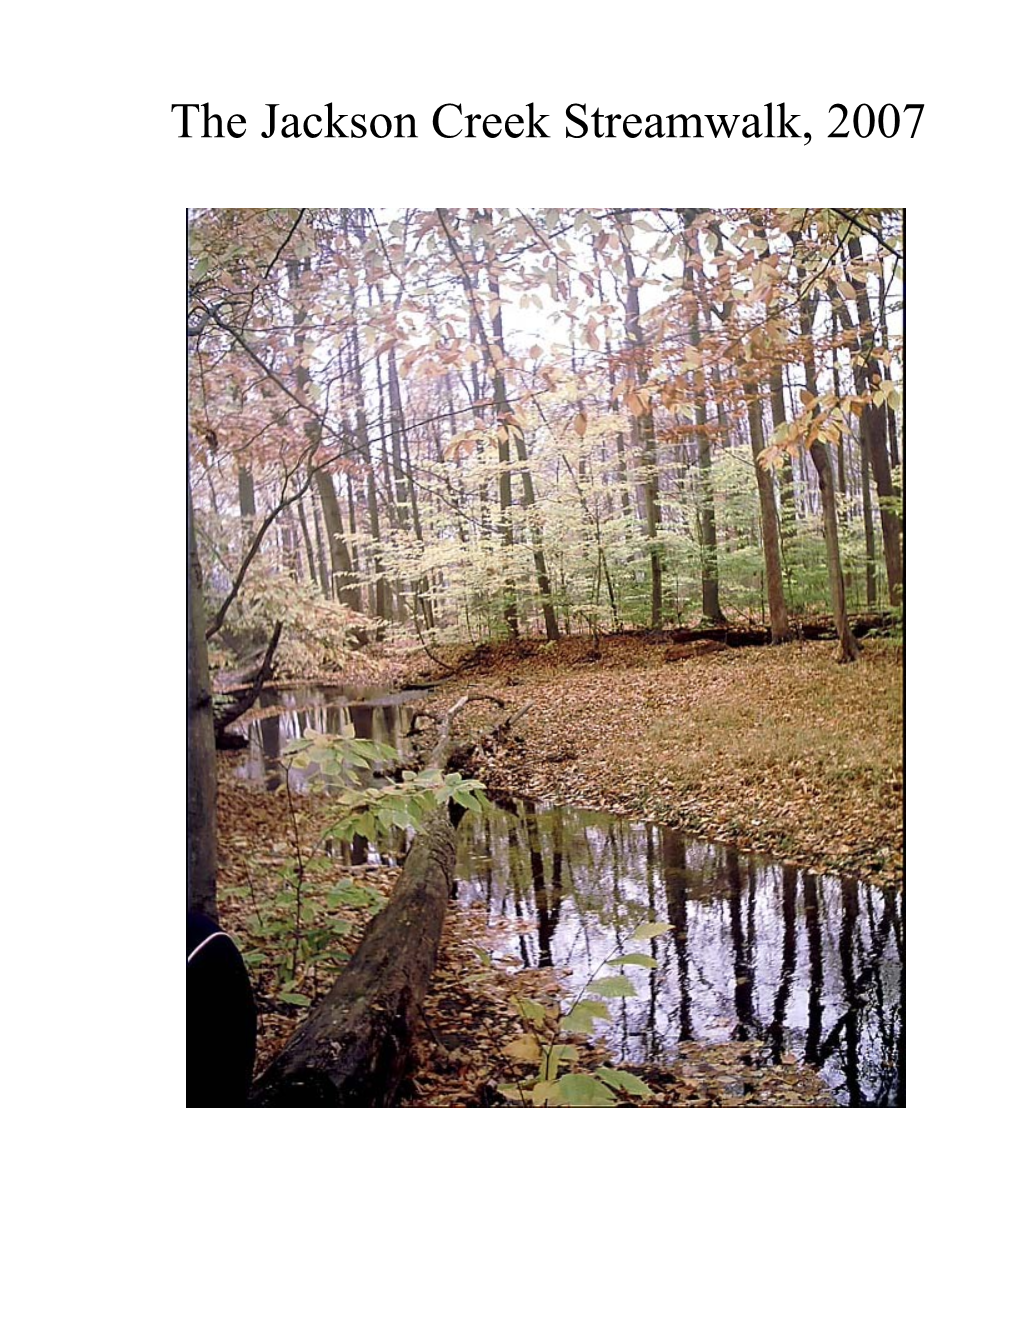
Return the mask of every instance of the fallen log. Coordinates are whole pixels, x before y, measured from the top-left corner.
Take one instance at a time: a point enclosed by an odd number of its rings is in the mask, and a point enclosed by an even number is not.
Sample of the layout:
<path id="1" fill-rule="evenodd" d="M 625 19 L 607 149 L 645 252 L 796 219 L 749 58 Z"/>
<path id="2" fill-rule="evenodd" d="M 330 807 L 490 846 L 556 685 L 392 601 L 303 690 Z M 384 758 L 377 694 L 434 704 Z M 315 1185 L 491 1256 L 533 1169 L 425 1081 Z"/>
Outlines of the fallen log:
<path id="1" fill-rule="evenodd" d="M 745 625 L 707 625 L 702 627 L 685 629 L 680 628 L 657 634 L 655 639 L 662 643 L 687 644 L 699 641 L 715 641 L 731 648 L 769 645 L 772 641 L 770 629 Z M 794 638 L 801 640 L 830 640 L 836 638 L 835 624 L 830 617 L 791 621 L 791 632 Z M 850 617 L 851 630 L 855 637 L 888 633 L 896 624 L 895 616 L 889 613 L 870 613 Z"/>
<path id="2" fill-rule="evenodd" d="M 325 998 L 319 1002 L 254 1087 L 250 1103 L 260 1107 L 390 1107 L 410 1066 L 412 1043 L 422 1004 L 435 963 L 453 881 L 456 858 L 455 834 L 447 812 L 437 810 L 414 839 L 401 876 L 386 907 L 372 919 L 350 963 Z"/>
<path id="3" fill-rule="evenodd" d="M 413 1042 L 421 1017 L 422 1006 L 438 953 L 448 902 L 453 891 L 457 841 L 450 811 L 443 807 L 429 815 L 416 835 L 388 905 L 372 919 L 354 955 L 327 995 L 320 1001 L 255 1084 L 250 1103 L 257 1107 L 389 1107 L 395 1103 L 401 1085 L 411 1068 Z M 427 764 L 441 770 L 465 744 L 452 740 L 451 721 L 468 702 L 467 697 L 458 700 L 439 724 L 438 735 Z M 498 723 L 499 730 L 510 726 L 506 715 Z M 478 737 L 492 736 L 492 728 Z"/>

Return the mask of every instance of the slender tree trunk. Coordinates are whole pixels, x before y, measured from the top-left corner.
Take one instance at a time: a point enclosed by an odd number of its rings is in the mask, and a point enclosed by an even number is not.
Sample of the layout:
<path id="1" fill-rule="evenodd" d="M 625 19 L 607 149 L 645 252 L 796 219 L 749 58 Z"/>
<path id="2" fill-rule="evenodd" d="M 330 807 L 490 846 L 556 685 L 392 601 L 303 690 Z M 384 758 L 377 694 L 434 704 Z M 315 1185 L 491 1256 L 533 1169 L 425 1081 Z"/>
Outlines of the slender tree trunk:
<path id="1" fill-rule="evenodd" d="M 300 525 L 310 580 L 317 586 L 320 586 L 312 542 L 302 499 L 297 501 L 298 520 Z"/>
<path id="2" fill-rule="evenodd" d="M 357 612 L 361 610 L 360 592 L 354 576 L 346 540 L 341 512 L 332 474 L 318 469 L 315 474 L 315 484 L 322 508 L 330 554 L 331 566 L 336 595 L 347 607 Z"/>
<path id="3" fill-rule="evenodd" d="M 831 325 L 833 340 L 831 351 L 833 384 L 833 392 L 839 406 L 842 395 L 841 391 L 838 352 L 835 341 L 837 329 L 837 320 L 834 308 L 831 315 Z M 837 446 L 838 452 L 838 485 L 841 496 L 846 500 L 847 492 L 847 483 L 844 439 L 841 433 Z M 849 521 L 849 511 L 845 513 Z"/>
<path id="4" fill-rule="evenodd" d="M 720 605 L 717 535 L 712 474 L 711 442 L 707 432 L 708 425 L 704 373 L 699 366 L 693 372 L 695 420 L 697 438 L 699 523 L 701 546 L 702 613 L 704 619 L 713 624 L 723 625 L 727 622 Z M 697 301 L 694 295 L 693 266 L 687 260 L 684 280 L 691 293 L 690 312 L 690 344 L 696 350 L 701 344 L 701 334 Z"/>
<path id="5" fill-rule="evenodd" d="M 838 641 L 837 663 L 855 662 L 861 652 L 849 625 L 839 543 L 839 531 L 833 470 L 828 446 L 817 439 L 808 449 L 818 477 L 822 510 L 827 567 L 831 604 Z M 819 396 L 813 346 L 814 305 L 803 297 L 799 301 L 800 329 L 804 347 L 804 367 L 806 388 L 813 397 Z M 802 285 L 805 280 L 804 268 L 797 267 L 798 280 Z M 812 412 L 818 405 L 812 405 Z"/>
<path id="6" fill-rule="evenodd" d="M 662 627 L 662 551 L 658 531 L 661 520 L 659 480 L 654 419 L 650 399 L 641 397 L 641 411 L 633 418 L 632 429 L 642 462 L 645 511 L 645 528 L 650 564 L 651 590 L 651 626 L 654 631 Z M 646 386 L 648 377 L 644 335 L 640 319 L 640 298 L 631 248 L 624 226 L 629 223 L 629 213 L 625 213 L 619 232 L 623 252 L 627 282 L 625 302 L 625 331 L 631 370 L 639 388 Z"/>
<path id="7" fill-rule="evenodd" d="M 405 418 L 395 351 L 392 347 L 388 355 L 388 391 L 390 411 L 392 462 L 395 480 L 398 528 L 405 532 L 412 528 L 420 549 L 424 554 L 424 542 L 415 489 L 409 475 L 409 464 L 405 467 L 403 448 L 408 454 Z M 430 630 L 435 628 L 431 602 L 427 594 L 427 582 L 423 575 L 417 575 L 414 587 L 415 613 L 421 611 L 425 625 Z"/>
<path id="8" fill-rule="evenodd" d="M 625 538 L 629 539 L 631 523 L 631 501 L 626 451 L 622 431 L 618 428 L 615 434 L 615 445 L 617 457 L 617 475 L 621 512 L 624 520 Z M 607 376 L 609 387 L 609 407 L 614 416 L 619 416 L 619 400 L 615 394 L 616 372 L 611 343 L 609 318 L 603 314 L 603 325 Z M 598 260 L 598 249 L 593 247 L 595 257 L 598 294 L 600 301 L 604 302 L 602 283 L 602 272 Z"/>
<path id="9" fill-rule="evenodd" d="M 892 605 L 902 604 L 903 580 L 900 519 L 894 507 L 896 494 L 892 481 L 888 450 L 886 446 L 887 430 L 884 415 L 887 409 L 867 405 L 861 418 L 861 426 L 868 448 L 879 498 L 879 509 L 890 598 Z M 858 395 L 870 393 L 872 375 L 880 376 L 879 364 L 872 359 L 874 332 L 866 283 L 853 277 L 851 281 L 855 290 L 858 314 L 859 358 L 864 359 L 855 366 L 855 379 Z M 861 257 L 860 241 L 855 235 L 848 238 L 847 247 L 851 260 Z"/>
<path id="10" fill-rule="evenodd" d="M 512 569 L 514 538 L 512 520 L 512 499 L 510 465 L 510 434 L 512 413 L 509 406 L 501 351 L 497 360 L 481 319 L 476 290 L 453 231 L 451 218 L 445 208 L 439 208 L 437 214 L 444 231 L 450 250 L 460 270 L 461 282 L 469 305 L 472 324 L 493 377 L 494 398 L 497 427 L 497 454 L 499 466 L 499 529 L 506 562 L 506 575 L 504 582 L 503 617 L 510 637 L 516 639 L 520 632 L 517 592 Z M 497 304 L 497 310 L 492 319 L 494 326 L 498 317 L 501 338 L 501 313 Z"/>
<path id="11" fill-rule="evenodd" d="M 367 481 L 367 498 L 369 517 L 369 523 L 375 572 L 375 615 L 386 622 L 393 619 L 390 586 L 384 574 L 381 556 L 381 529 L 376 479 L 374 467 L 369 456 L 366 473 Z"/>
<path id="12" fill-rule="evenodd" d="M 770 626 L 773 643 L 787 642 L 790 637 L 789 621 L 783 587 L 779 524 L 772 473 L 759 462 L 764 445 L 761 404 L 756 388 L 751 382 L 745 381 L 743 387 L 747 404 L 751 445 L 762 516 L 762 535 L 766 572 Z"/>
<path id="13" fill-rule="evenodd" d="M 347 541 L 352 570 L 355 580 L 360 586 L 361 578 L 357 541 L 357 522 L 356 505 L 353 480 L 349 470 L 345 475 L 345 486 L 347 499 L 348 519 L 348 527 L 349 531 Z"/>
<path id="14" fill-rule="evenodd" d="M 795 539 L 797 529 L 796 495 L 792 457 L 786 453 L 779 471 L 779 485 L 781 518 L 780 525 L 783 542 Z M 769 393 L 772 424 L 774 430 L 787 421 L 784 392 L 782 363 L 778 362 L 771 367 L 769 379 Z"/>
<path id="15" fill-rule="evenodd" d="M 866 602 L 869 607 L 875 606 L 877 600 L 876 583 L 875 537 L 872 510 L 870 467 L 867 445 L 862 434 L 860 443 L 862 498 L 862 507 L 864 526 L 866 563 L 865 568 L 866 590 Z"/>
<path id="16" fill-rule="evenodd" d="M 368 554 L 372 565 L 369 589 L 370 608 L 377 618 L 388 620 L 392 618 L 388 589 L 381 557 L 381 532 L 376 484 L 366 408 L 364 387 L 360 356 L 360 342 L 355 314 L 352 318 L 350 359 L 355 388 L 355 429 L 357 446 L 366 474 L 366 496 L 368 508 L 371 548 Z M 356 291 L 352 286 L 351 295 L 352 314 L 357 312 Z"/>
<path id="17" fill-rule="evenodd" d="M 256 514 L 256 508 L 253 476 L 251 470 L 245 466 L 240 466 L 238 470 L 238 487 L 240 512 L 245 536 L 250 536 L 252 531 Z"/>
<path id="18" fill-rule="evenodd" d="M 884 259 L 879 276 L 879 323 L 883 348 L 888 348 L 889 340 L 886 307 L 886 299 L 887 289 L 884 264 Z M 891 466 L 894 469 L 900 466 L 900 457 L 898 449 L 895 415 L 892 408 L 885 408 Z M 883 363 L 882 372 L 886 380 L 892 379 L 891 371 L 887 363 Z M 881 234 L 882 228 L 880 217 L 879 231 Z"/>
<path id="19" fill-rule="evenodd" d="M 521 470 L 523 496 L 522 503 L 527 519 L 547 640 L 558 640 L 560 635 L 552 600 L 551 584 L 546 562 L 540 518 L 537 509 L 528 451 L 522 430 L 516 419 L 510 420 L 512 414 L 507 401 L 505 378 L 501 365 L 496 367 L 494 379 L 497 409 L 507 420 L 505 429 L 512 430 L 517 457 Z M 492 316 L 493 344 L 498 353 L 500 365 L 505 357 L 499 284 L 494 265 L 489 259 L 488 284 L 494 310 Z"/>
<path id="20" fill-rule="evenodd" d="M 212 698 L 205 633 L 205 617 L 190 488 L 189 483 L 187 513 L 187 572 L 188 576 L 187 653 L 187 906 L 217 920 L 216 885 L 216 765 Z"/>
<path id="21" fill-rule="evenodd" d="M 313 493 L 312 498 L 312 508 L 316 547 L 319 569 L 319 577 L 321 590 L 326 598 L 332 598 L 332 592 L 329 567 L 326 554 L 318 502 Z"/>

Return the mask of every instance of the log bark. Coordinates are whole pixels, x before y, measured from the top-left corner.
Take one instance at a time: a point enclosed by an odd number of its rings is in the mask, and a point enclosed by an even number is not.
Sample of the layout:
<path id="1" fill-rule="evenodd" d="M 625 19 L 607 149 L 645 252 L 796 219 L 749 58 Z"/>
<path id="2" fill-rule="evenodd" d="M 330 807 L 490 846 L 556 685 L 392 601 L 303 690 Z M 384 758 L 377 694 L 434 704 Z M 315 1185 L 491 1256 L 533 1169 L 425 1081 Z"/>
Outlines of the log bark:
<path id="1" fill-rule="evenodd" d="M 456 857 L 455 834 L 446 810 L 438 810 L 427 821 L 413 843 L 402 874 L 386 907 L 372 919 L 351 961 L 328 995 L 320 1002 L 254 1086 L 251 1103 L 258 1107 L 391 1107 L 411 1063 L 412 1042 L 439 947 L 447 904 L 452 890 Z"/>

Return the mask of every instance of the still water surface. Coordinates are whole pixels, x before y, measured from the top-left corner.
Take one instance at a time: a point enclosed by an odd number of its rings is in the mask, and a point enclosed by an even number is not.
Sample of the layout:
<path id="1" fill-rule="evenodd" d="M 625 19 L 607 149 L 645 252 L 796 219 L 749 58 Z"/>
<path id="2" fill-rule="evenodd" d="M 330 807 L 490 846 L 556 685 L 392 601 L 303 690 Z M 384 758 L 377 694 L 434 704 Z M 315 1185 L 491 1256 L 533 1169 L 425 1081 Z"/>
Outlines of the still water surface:
<path id="1" fill-rule="evenodd" d="M 618 1060 L 669 1061 L 681 1041 L 764 1040 L 777 1060 L 789 1054 L 818 1068 L 843 1106 L 893 1106 L 905 1104 L 903 985 L 904 917 L 901 893 L 863 883 L 810 874 L 799 868 L 692 839 L 671 828 L 630 822 L 608 814 L 519 802 L 510 810 L 493 810 L 481 821 L 468 817 L 460 824 L 460 902 L 482 902 L 493 916 L 525 919 L 528 929 L 503 943 L 527 966 L 569 968 L 575 994 L 607 959 L 627 950 L 649 951 L 648 944 L 627 944 L 626 935 L 644 921 L 670 921 L 673 930 L 651 943 L 656 968 L 621 967 L 638 991 L 638 997 L 609 1001 L 612 1017 L 601 1032 Z"/>

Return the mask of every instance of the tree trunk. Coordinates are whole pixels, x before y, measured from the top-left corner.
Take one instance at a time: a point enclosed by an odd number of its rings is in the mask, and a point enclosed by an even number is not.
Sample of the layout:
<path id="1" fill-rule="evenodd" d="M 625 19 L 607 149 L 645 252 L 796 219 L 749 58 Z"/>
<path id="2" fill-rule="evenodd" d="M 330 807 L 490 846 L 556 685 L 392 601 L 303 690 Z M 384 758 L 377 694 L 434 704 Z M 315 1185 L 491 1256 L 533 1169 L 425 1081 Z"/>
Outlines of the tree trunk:
<path id="1" fill-rule="evenodd" d="M 872 510 L 870 468 L 867 444 L 862 434 L 860 441 L 862 500 L 862 509 L 864 524 L 866 563 L 865 567 L 866 587 L 866 602 L 869 607 L 874 606 L 877 598 L 876 588 L 875 538 Z"/>
<path id="2" fill-rule="evenodd" d="M 250 536 L 252 531 L 256 514 L 255 494 L 253 476 L 250 469 L 243 465 L 238 467 L 238 488 L 240 513 L 245 537 Z"/>
<path id="3" fill-rule="evenodd" d="M 859 657 L 860 649 L 852 632 L 847 615 L 845 589 L 839 545 L 839 531 L 833 470 L 828 446 L 817 440 L 810 445 L 809 452 L 818 477 L 822 510 L 827 569 L 832 610 L 839 643 L 837 654 L 837 663 L 853 662 Z M 804 345 L 804 367 L 806 390 L 817 399 L 818 388 L 813 346 L 814 301 L 800 296 L 798 300 L 801 337 Z M 806 278 L 804 268 L 796 266 L 798 280 L 802 285 Z M 796 244 L 800 235 L 793 235 Z"/>
<path id="4" fill-rule="evenodd" d="M 560 635 L 552 600 L 551 585 L 545 557 L 541 525 L 537 510 L 527 447 L 520 424 L 507 422 L 506 429 L 512 429 L 517 457 L 521 470 L 523 497 L 522 504 L 527 517 L 546 636 L 549 641 L 558 640 Z M 501 365 L 505 357 L 500 299 L 500 289 L 494 266 L 490 260 L 488 278 L 489 290 L 495 310 L 492 316 L 493 344 L 498 353 L 500 365 L 496 367 L 494 379 L 496 392 L 497 411 L 509 418 L 511 412 L 507 400 L 505 378 Z"/>
<path id="5" fill-rule="evenodd" d="M 793 540 L 796 535 L 796 495 L 792 460 L 790 454 L 785 454 L 779 472 L 780 503 L 781 515 L 781 532 L 783 540 Z M 782 364 L 778 362 L 771 368 L 769 380 L 770 407 L 773 431 L 787 421 L 785 403 Z"/>
<path id="6" fill-rule="evenodd" d="M 301 530 L 310 579 L 316 586 L 320 585 L 315 556 L 304 507 L 303 499 L 297 501 L 297 507 L 298 519 Z"/>
<path id="7" fill-rule="evenodd" d="M 347 546 L 340 507 L 331 473 L 318 469 L 315 473 L 315 484 L 323 512 L 330 557 L 332 579 L 336 596 L 350 609 L 359 612 L 361 607 L 360 592 L 354 579 L 351 562 Z"/>
<path id="8" fill-rule="evenodd" d="M 658 532 L 661 519 L 660 495 L 654 419 L 650 400 L 643 398 L 641 410 L 633 420 L 632 426 L 643 469 L 642 475 L 645 509 L 645 526 L 650 565 L 651 589 L 651 628 L 657 631 L 662 625 L 662 552 Z M 627 282 L 625 301 L 625 333 L 631 361 L 629 365 L 639 388 L 647 385 L 647 368 L 644 335 L 640 320 L 640 299 L 630 243 L 621 225 L 620 232 Z M 623 213 L 624 224 L 629 223 L 629 213 Z"/>
<path id="9" fill-rule="evenodd" d="M 701 577 L 702 585 L 703 618 L 712 623 L 723 624 L 727 622 L 720 606 L 717 539 L 712 472 L 711 444 L 707 431 L 707 411 L 704 375 L 699 367 L 694 371 L 695 403 L 695 419 L 697 435 L 698 480 L 698 502 L 702 563 Z M 699 312 L 695 301 L 691 306 L 690 342 L 696 349 L 700 344 Z"/>
<path id="10" fill-rule="evenodd" d="M 212 700 L 205 632 L 205 615 L 190 489 L 189 484 L 187 514 L 188 560 L 187 665 L 187 906 L 214 920 L 218 918 L 216 899 L 216 773 Z"/>
<path id="11" fill-rule="evenodd" d="M 506 575 L 504 579 L 503 615 L 510 638 L 517 639 L 520 631 L 516 586 L 513 578 L 512 555 L 514 541 L 511 515 L 512 503 L 510 465 L 510 425 L 508 420 L 511 416 L 502 365 L 503 355 L 501 351 L 498 362 L 483 324 L 478 305 L 477 292 L 452 229 L 449 213 L 443 208 L 439 208 L 437 214 L 444 231 L 450 251 L 460 271 L 460 280 L 470 308 L 470 321 L 492 375 L 497 426 L 497 453 L 500 472 L 498 484 L 500 513 L 499 518 L 500 537 L 506 560 Z M 501 314 L 497 305 L 497 310 L 492 319 L 501 337 Z"/>
<path id="12" fill-rule="evenodd" d="M 833 614 L 839 643 L 837 663 L 853 662 L 861 651 L 851 630 L 847 615 L 844 582 L 842 573 L 838 537 L 838 523 L 832 467 L 828 447 L 817 441 L 811 445 L 809 452 L 819 479 L 823 515 L 827 565 Z"/>
<path id="13" fill-rule="evenodd" d="M 861 418 L 861 431 L 867 444 L 879 498 L 879 509 L 890 598 L 892 605 L 902 604 L 903 584 L 902 553 L 900 542 L 900 519 L 893 506 L 896 497 L 891 475 L 884 408 L 877 409 L 868 404 Z M 879 363 L 870 360 L 874 344 L 874 332 L 866 283 L 852 277 L 858 313 L 859 358 L 864 359 L 854 367 L 857 393 L 863 395 L 870 392 L 872 374 L 880 377 Z M 861 255 L 860 240 L 852 235 L 846 245 L 851 259 L 859 259 Z"/>
<path id="14" fill-rule="evenodd" d="M 404 454 L 409 454 L 401 390 L 395 350 L 391 348 L 388 355 L 388 389 L 390 412 L 392 459 L 396 485 L 398 528 L 406 532 L 410 522 L 420 549 L 424 555 L 424 542 L 416 495 L 410 476 L 410 469 L 404 465 Z M 428 594 L 428 582 L 424 575 L 419 575 L 414 585 L 415 616 L 420 609 L 427 629 L 432 630 L 434 626 L 432 607 Z"/>
<path id="15" fill-rule="evenodd" d="M 762 535 L 766 572 L 770 626 L 773 643 L 789 641 L 790 633 L 787 609 L 783 587 L 779 524 L 772 472 L 762 467 L 759 458 L 764 449 L 761 403 L 756 388 L 749 382 L 745 382 L 743 387 L 747 403 L 751 445 L 762 516 Z"/>

